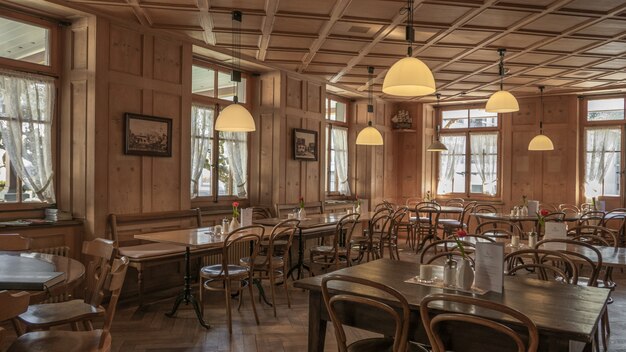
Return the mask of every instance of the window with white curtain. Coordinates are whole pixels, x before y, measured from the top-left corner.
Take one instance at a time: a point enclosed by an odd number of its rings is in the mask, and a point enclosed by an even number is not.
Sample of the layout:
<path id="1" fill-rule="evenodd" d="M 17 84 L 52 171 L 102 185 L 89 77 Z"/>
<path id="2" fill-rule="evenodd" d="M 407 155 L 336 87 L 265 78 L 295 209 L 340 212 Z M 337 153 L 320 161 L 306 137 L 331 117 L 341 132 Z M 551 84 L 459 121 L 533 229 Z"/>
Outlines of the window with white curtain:
<path id="1" fill-rule="evenodd" d="M 192 198 L 212 197 L 215 201 L 219 197 L 248 198 L 248 135 L 244 132 L 220 132 L 214 130 L 214 124 L 219 110 L 223 109 L 233 100 L 235 86 L 230 80 L 230 76 L 220 68 L 202 63 L 192 67 L 192 94 L 193 99 L 191 119 L 191 177 L 190 192 Z M 239 87 L 238 96 L 240 103 L 245 104 L 246 79 L 242 78 Z"/>
<path id="2" fill-rule="evenodd" d="M 620 196 L 621 162 L 621 127 L 611 127 L 609 128 L 586 128 L 585 133 L 585 196 L 589 198 L 601 196 Z"/>
<path id="3" fill-rule="evenodd" d="M 349 183 L 348 154 L 347 102 L 340 101 L 332 96 L 326 100 L 326 118 L 327 122 L 326 131 L 326 168 L 327 172 L 326 183 L 327 194 L 350 196 L 351 194 Z"/>
<path id="4" fill-rule="evenodd" d="M 468 108 L 459 109 L 451 108 L 441 111 L 441 120 L 442 126 L 440 136 L 441 142 L 447 147 L 447 151 L 439 152 L 437 194 L 444 195 L 457 195 L 467 197 L 475 195 L 491 197 L 496 196 L 498 192 L 498 183 L 499 167 L 498 163 L 499 141 L 499 126 L 498 115 L 494 113 L 488 113 L 484 109 Z"/>

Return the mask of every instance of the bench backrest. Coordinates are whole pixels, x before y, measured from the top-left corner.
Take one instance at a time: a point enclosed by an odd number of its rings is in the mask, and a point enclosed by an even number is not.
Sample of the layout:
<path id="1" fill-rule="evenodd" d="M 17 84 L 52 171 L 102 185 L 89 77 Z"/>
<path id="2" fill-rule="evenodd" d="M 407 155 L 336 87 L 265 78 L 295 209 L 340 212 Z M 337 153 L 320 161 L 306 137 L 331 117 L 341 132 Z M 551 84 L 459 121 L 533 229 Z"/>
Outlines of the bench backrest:
<path id="1" fill-rule="evenodd" d="M 109 238 L 117 242 L 119 247 L 137 244 L 142 242 L 133 238 L 135 234 L 148 233 L 180 229 L 195 228 L 202 226 L 202 219 L 200 209 L 195 209 L 174 211 L 128 214 L 110 214 L 109 218 L 110 232 Z"/>
<path id="2" fill-rule="evenodd" d="M 295 208 L 299 208 L 299 204 L 294 203 L 294 204 L 275 204 L 276 212 L 276 217 L 281 218 L 286 217 L 288 213 L 291 213 Z M 320 214 L 324 213 L 323 202 L 311 202 L 306 204 L 305 202 L 304 207 L 307 214 Z"/>

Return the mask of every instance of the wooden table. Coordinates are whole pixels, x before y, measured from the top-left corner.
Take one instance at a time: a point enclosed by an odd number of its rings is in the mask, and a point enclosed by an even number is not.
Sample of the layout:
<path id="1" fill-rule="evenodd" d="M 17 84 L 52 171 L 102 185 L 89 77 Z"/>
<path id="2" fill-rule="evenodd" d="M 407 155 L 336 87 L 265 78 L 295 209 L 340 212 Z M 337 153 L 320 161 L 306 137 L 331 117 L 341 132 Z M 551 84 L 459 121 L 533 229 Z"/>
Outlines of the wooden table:
<path id="1" fill-rule="evenodd" d="M 585 350 L 590 351 L 599 320 L 605 308 L 609 293 L 608 289 L 567 285 L 557 283 L 512 277 L 505 277 L 504 290 L 503 294 L 490 292 L 478 297 L 507 305 L 524 313 L 538 326 L 540 338 L 539 351 L 569 351 L 569 340 L 581 341 L 586 344 Z M 364 278 L 390 286 L 402 293 L 408 300 L 411 310 L 409 333 L 409 340 L 428 343 L 419 315 L 419 304 L 427 294 L 458 291 L 440 289 L 416 284 L 405 283 L 404 281 L 419 274 L 419 267 L 413 263 L 380 259 L 368 263 L 339 270 L 325 275 L 308 278 L 295 282 L 294 287 L 309 290 L 309 319 L 308 352 L 323 352 L 327 323 L 329 319 L 321 294 L 321 280 L 326 275 L 339 274 Z M 470 327 L 448 332 L 451 346 L 446 346 L 453 350 L 463 345 L 463 350 L 499 351 L 498 342 L 486 329 Z M 393 322 L 383 321 L 381 317 L 371 310 L 346 307 L 343 314 L 348 315 L 352 326 L 393 337 Z M 379 299 L 378 294 L 361 286 L 341 283 L 331 285 L 331 294 L 354 293 Z M 514 328 L 519 327 L 518 323 L 498 315 L 479 311 L 467 312 L 499 320 Z"/>
<path id="2" fill-rule="evenodd" d="M 191 248 L 197 249 L 216 248 L 221 248 L 224 244 L 224 240 L 227 235 L 209 235 L 208 233 L 211 228 L 194 228 L 190 229 L 184 229 L 135 235 L 134 237 L 138 239 L 164 243 L 186 246 L 185 257 L 185 265 L 184 288 L 182 292 L 176 298 L 173 309 L 165 315 L 170 317 L 174 316 L 180 304 L 183 302 L 187 305 L 191 303 L 198 319 L 201 325 L 206 328 L 211 328 L 204 320 L 201 313 L 198 301 L 191 292 L 191 281 L 190 266 Z M 248 232 L 239 232 L 239 236 L 235 236 L 230 240 L 249 234 Z"/>
<path id="3" fill-rule="evenodd" d="M 15 274 L 34 272 L 64 272 L 66 275 L 65 280 L 42 291 L 28 291 L 30 295 L 30 304 L 35 304 L 50 298 L 67 292 L 74 288 L 83 278 L 85 274 L 85 268 L 83 264 L 76 260 L 66 257 L 48 254 L 36 253 L 14 252 L 0 252 L 0 273 L 6 271 Z"/>
<path id="4" fill-rule="evenodd" d="M 296 264 L 288 271 L 287 276 L 290 276 L 297 271 L 297 279 L 300 279 L 304 270 L 311 272 L 310 268 L 304 263 L 304 239 L 314 237 L 320 237 L 326 233 L 334 233 L 334 227 L 339 221 L 343 217 L 351 213 L 325 213 L 323 214 L 315 214 L 307 215 L 305 219 L 300 220 L 298 228 L 298 259 Z M 274 226 L 288 218 L 268 218 L 266 219 L 257 219 L 253 221 L 255 225 Z M 370 220 L 375 213 L 373 212 L 364 212 L 360 214 L 359 221 L 365 222 Z"/>

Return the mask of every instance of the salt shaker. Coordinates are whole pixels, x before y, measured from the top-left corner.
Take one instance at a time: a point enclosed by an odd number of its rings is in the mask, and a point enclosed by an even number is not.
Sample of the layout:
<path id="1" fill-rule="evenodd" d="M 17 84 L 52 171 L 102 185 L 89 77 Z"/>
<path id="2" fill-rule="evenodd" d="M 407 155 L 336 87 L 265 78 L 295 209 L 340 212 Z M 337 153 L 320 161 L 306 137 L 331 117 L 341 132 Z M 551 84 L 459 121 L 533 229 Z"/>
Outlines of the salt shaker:
<path id="1" fill-rule="evenodd" d="M 518 247 L 519 245 L 519 236 L 517 235 L 513 235 L 511 238 L 511 245 L 514 247 Z"/>
<path id="2" fill-rule="evenodd" d="M 538 234 L 535 232 L 529 232 L 528 235 L 529 237 L 528 244 L 530 248 L 534 248 L 537 242 Z"/>
<path id="3" fill-rule="evenodd" d="M 229 229 L 229 220 L 226 218 L 225 217 L 222 221 L 222 230 L 224 234 L 226 234 L 230 232 Z"/>
<path id="4" fill-rule="evenodd" d="M 448 255 L 448 257 L 445 263 L 444 268 L 444 272 L 443 285 L 446 287 L 455 287 L 456 285 L 457 261 L 453 260 L 451 255 Z"/>

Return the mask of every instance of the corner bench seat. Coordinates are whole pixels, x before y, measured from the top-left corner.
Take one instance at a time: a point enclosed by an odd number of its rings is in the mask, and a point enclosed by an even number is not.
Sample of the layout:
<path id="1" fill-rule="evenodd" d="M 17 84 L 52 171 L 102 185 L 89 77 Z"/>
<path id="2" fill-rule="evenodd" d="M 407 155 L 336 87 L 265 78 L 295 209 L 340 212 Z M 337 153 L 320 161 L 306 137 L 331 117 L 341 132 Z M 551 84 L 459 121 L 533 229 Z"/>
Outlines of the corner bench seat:
<path id="1" fill-rule="evenodd" d="M 152 259 L 155 257 L 166 257 L 183 255 L 186 248 L 182 246 L 162 243 L 148 243 L 132 246 L 119 247 L 118 251 L 120 256 L 125 256 L 132 260 Z"/>

